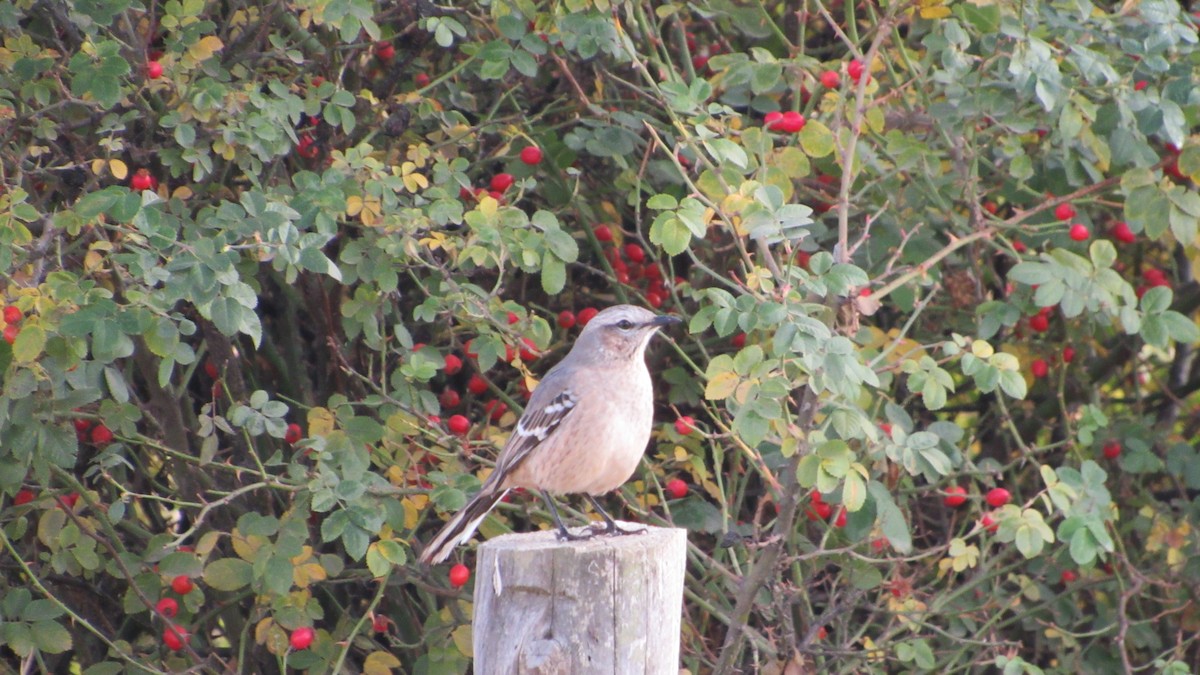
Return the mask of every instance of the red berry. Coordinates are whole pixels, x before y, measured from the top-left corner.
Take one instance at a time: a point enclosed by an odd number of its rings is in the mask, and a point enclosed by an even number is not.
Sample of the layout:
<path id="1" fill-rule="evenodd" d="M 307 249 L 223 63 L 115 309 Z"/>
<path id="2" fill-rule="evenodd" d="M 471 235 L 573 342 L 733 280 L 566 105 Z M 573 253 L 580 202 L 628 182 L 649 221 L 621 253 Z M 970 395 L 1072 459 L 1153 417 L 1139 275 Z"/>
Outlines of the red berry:
<path id="1" fill-rule="evenodd" d="M 779 111 L 773 111 L 767 113 L 764 117 L 764 125 L 771 130 L 778 130 L 777 125 L 781 123 L 783 113 Z"/>
<path id="2" fill-rule="evenodd" d="M 837 515 L 834 521 L 834 526 L 838 528 L 842 528 L 846 526 L 847 514 L 845 507 L 838 510 Z"/>
<path id="3" fill-rule="evenodd" d="M 3 339 L 10 345 L 14 343 L 19 333 L 19 328 L 14 324 L 8 324 L 3 331 Z"/>
<path id="4" fill-rule="evenodd" d="M 667 482 L 665 486 L 665 491 L 668 497 L 674 499 L 680 499 L 686 496 L 688 492 L 688 486 L 686 482 L 678 478 L 674 478 Z"/>
<path id="5" fill-rule="evenodd" d="M 647 291 L 646 296 L 647 304 L 656 309 L 661 308 L 665 300 L 661 293 L 653 291 Z"/>
<path id="6" fill-rule="evenodd" d="M 289 642 L 292 648 L 296 650 L 304 650 L 310 648 L 315 636 L 315 632 L 313 628 L 309 627 L 301 627 L 294 630 L 289 637 Z"/>
<path id="7" fill-rule="evenodd" d="M 484 410 L 488 415 L 489 419 L 494 423 L 499 422 L 507 410 L 507 405 L 504 403 L 497 400 L 490 400 L 484 404 Z"/>
<path id="8" fill-rule="evenodd" d="M 806 512 L 807 517 L 811 520 L 827 520 L 832 514 L 832 508 L 830 505 L 823 502 L 814 502 L 810 508 Z"/>
<path id="9" fill-rule="evenodd" d="M 450 570 L 448 576 L 451 586 L 455 588 L 460 588 L 466 585 L 470 577 L 470 569 L 465 565 L 460 563 L 453 566 Z"/>
<path id="10" fill-rule="evenodd" d="M 387 632 L 389 629 L 391 621 L 387 616 L 379 614 L 381 615 L 375 615 L 372 620 L 372 630 L 377 633 Z"/>
<path id="11" fill-rule="evenodd" d="M 91 441 L 97 445 L 103 445 L 112 441 L 114 436 L 113 432 L 105 425 L 101 423 L 95 426 L 91 432 Z"/>
<path id="12" fill-rule="evenodd" d="M 705 70 L 707 68 L 709 57 L 702 55 L 697 55 L 692 58 L 693 69 L 698 72 Z"/>
<path id="13" fill-rule="evenodd" d="M 1120 442 L 1114 439 L 1106 442 L 1102 449 L 1103 456 L 1107 459 L 1115 459 L 1120 455 L 1122 448 Z"/>
<path id="14" fill-rule="evenodd" d="M 73 492 L 59 498 L 61 503 L 66 509 L 73 510 L 79 499 L 79 495 L 77 492 Z"/>
<path id="15" fill-rule="evenodd" d="M 1032 330 L 1036 332 L 1046 332 L 1049 328 L 1049 320 L 1047 316 L 1040 313 L 1029 319 L 1029 325 Z"/>
<path id="16" fill-rule="evenodd" d="M 1074 358 L 1076 353 L 1074 348 L 1070 346 L 1065 346 L 1062 351 L 1062 358 L 1064 363 L 1068 363 L 1072 362 Z"/>
<path id="17" fill-rule="evenodd" d="M 428 86 L 430 83 L 431 79 L 429 75 L 425 73 L 419 73 L 414 76 L 414 82 L 417 86 L 422 88 Z"/>
<path id="18" fill-rule="evenodd" d="M 215 380 L 219 378 L 219 373 L 216 365 L 210 360 L 206 360 L 203 367 L 205 372 L 210 378 Z"/>
<path id="19" fill-rule="evenodd" d="M 1137 80 L 1134 85 L 1134 91 L 1141 91 L 1147 88 L 1148 84 L 1147 80 Z"/>
<path id="20" fill-rule="evenodd" d="M 684 436 L 690 435 L 695 429 L 695 421 L 693 417 L 684 415 L 680 417 L 674 422 L 674 426 L 677 433 Z"/>
<path id="21" fill-rule="evenodd" d="M 526 146 L 520 153 L 520 159 L 524 164 L 532 166 L 539 164 L 543 158 L 543 151 L 537 146 Z"/>
<path id="22" fill-rule="evenodd" d="M 837 71 L 831 70 L 827 70 L 820 74 L 819 80 L 822 85 L 827 88 L 832 89 L 839 87 L 840 83 L 840 76 Z"/>
<path id="23" fill-rule="evenodd" d="M 1010 492 L 1006 488 L 997 487 L 988 491 L 985 496 L 985 500 L 991 507 L 996 508 L 1003 506 L 1009 502 L 1011 498 Z"/>
<path id="24" fill-rule="evenodd" d="M 179 607 L 178 603 L 174 598 L 165 597 L 160 599 L 156 605 L 156 609 L 159 613 L 168 618 L 172 618 L 177 615 Z"/>
<path id="25" fill-rule="evenodd" d="M 26 489 L 22 489 L 13 497 L 13 504 L 16 506 L 20 506 L 32 502 L 35 497 L 34 493 L 30 490 Z"/>
<path id="26" fill-rule="evenodd" d="M 164 644 L 173 651 L 177 651 L 181 650 L 188 640 L 189 636 L 186 630 L 177 625 L 172 624 L 167 626 L 164 630 L 162 638 Z"/>
<path id="27" fill-rule="evenodd" d="M 506 173 L 499 173 L 492 177 L 490 184 L 491 190 L 498 192 L 503 192 L 513 185 L 514 181 L 514 177 L 510 174 Z"/>
<path id="28" fill-rule="evenodd" d="M 858 83 L 865 70 L 864 64 L 859 59 L 852 59 L 847 66 L 847 73 L 853 82 Z"/>
<path id="29" fill-rule="evenodd" d="M 951 507 L 959 507 L 967 501 L 966 493 L 966 489 L 960 486 L 954 485 L 945 489 L 946 496 L 943 501 L 946 506 Z"/>
<path id="30" fill-rule="evenodd" d="M 628 260 L 635 263 L 640 263 L 644 261 L 645 257 L 645 253 L 641 246 L 637 244 L 632 243 L 626 245 L 624 248 L 624 253 Z"/>
<path id="31" fill-rule="evenodd" d="M 521 337 L 521 346 L 519 353 L 522 361 L 529 362 L 535 361 L 540 355 L 540 351 L 536 346 L 532 339 L 525 337 Z"/>
<path id="32" fill-rule="evenodd" d="M 998 528 L 998 524 L 990 513 L 988 514 L 984 514 L 980 520 L 980 524 L 989 532 L 996 532 Z"/>
<path id="33" fill-rule="evenodd" d="M 1031 371 L 1035 378 L 1045 378 L 1049 373 L 1049 365 L 1044 359 L 1038 358 L 1031 363 Z"/>
<path id="34" fill-rule="evenodd" d="M 1077 213 L 1076 209 L 1069 203 L 1062 203 L 1057 206 L 1054 211 L 1055 218 L 1059 220 L 1069 220 L 1075 217 Z"/>
<path id="35" fill-rule="evenodd" d="M 21 310 L 17 307 L 12 305 L 4 306 L 3 317 L 6 324 L 16 324 L 22 321 L 23 317 Z"/>
<path id="36" fill-rule="evenodd" d="M 998 212 L 999 206 L 993 201 L 985 201 L 982 205 L 983 210 L 987 212 L 992 215 L 994 215 Z"/>
<path id="37" fill-rule="evenodd" d="M 1091 234 L 1089 229 L 1081 223 L 1074 223 L 1069 230 L 1069 235 L 1072 240 L 1079 241 L 1087 240 Z"/>
<path id="38" fill-rule="evenodd" d="M 578 312 L 577 317 L 577 321 L 580 326 L 585 326 L 598 314 L 598 310 L 592 307 L 588 307 Z"/>
<path id="39" fill-rule="evenodd" d="M 1077 573 L 1072 570 L 1064 570 L 1061 574 L 1061 580 L 1063 584 L 1068 584 L 1076 581 L 1078 577 Z"/>
<path id="40" fill-rule="evenodd" d="M 595 226 L 594 230 L 594 234 L 597 240 L 601 242 L 609 242 L 613 241 L 613 233 L 611 229 L 608 225 L 603 224 Z"/>
<path id="41" fill-rule="evenodd" d="M 1019 253 L 1023 253 L 1027 251 L 1027 246 L 1021 240 L 1014 239 L 1012 243 L 1014 250 Z"/>
<path id="42" fill-rule="evenodd" d="M 890 438 L 892 437 L 892 425 L 889 423 L 881 423 L 879 426 L 886 436 Z"/>
<path id="43" fill-rule="evenodd" d="M 439 398 L 440 403 L 442 407 L 447 409 L 457 407 L 461 401 L 461 397 L 458 391 L 451 388 L 447 388 L 442 393 Z"/>
<path id="44" fill-rule="evenodd" d="M 395 47 L 389 41 L 380 41 L 375 44 L 374 51 L 377 58 L 382 61 L 390 61 L 395 55 Z"/>
<path id="45" fill-rule="evenodd" d="M 558 325 L 564 329 L 571 329 L 576 323 L 576 317 L 574 313 L 568 310 L 561 311 L 557 318 Z"/>
<path id="46" fill-rule="evenodd" d="M 484 393 L 488 390 L 488 383 L 480 376 L 476 374 L 471 376 L 468 382 L 467 388 L 469 392 L 475 395 L 480 395 Z"/>
<path id="47" fill-rule="evenodd" d="M 295 423 L 291 423 L 287 425 L 285 432 L 284 440 L 289 444 L 294 444 L 300 441 L 303 437 L 303 431 L 299 424 Z"/>
<path id="48" fill-rule="evenodd" d="M 1136 240 L 1136 235 L 1132 231 L 1127 223 L 1123 221 L 1118 221 L 1113 226 L 1111 230 L 1111 235 L 1118 241 L 1125 244 L 1133 244 Z"/>
<path id="49" fill-rule="evenodd" d="M 314 159 L 320 154 L 320 150 L 314 139 L 308 135 L 302 135 L 299 140 L 296 151 L 302 158 L 309 159 Z"/>
<path id="50" fill-rule="evenodd" d="M 457 374 L 461 369 L 463 364 L 461 359 L 457 356 L 453 354 L 447 354 L 444 358 L 444 371 L 446 375 L 451 376 Z"/>
<path id="51" fill-rule="evenodd" d="M 130 185 L 134 190 L 141 191 L 154 189 L 158 181 L 149 173 L 148 169 L 142 168 L 137 170 L 130 179 Z"/>
<path id="52" fill-rule="evenodd" d="M 194 583 L 191 578 L 185 575 L 178 575 L 171 580 L 171 589 L 180 595 L 188 595 L 194 588 Z"/>
<path id="53" fill-rule="evenodd" d="M 447 426 L 451 433 L 461 436 L 465 436 L 469 430 L 470 426 L 470 422 L 467 417 L 460 415 L 453 415 L 448 419 Z"/>
<path id="54" fill-rule="evenodd" d="M 745 344 L 746 340 L 746 333 L 738 333 L 731 338 L 731 344 L 734 348 L 739 349 L 743 348 Z"/>
<path id="55" fill-rule="evenodd" d="M 795 111 L 786 111 L 783 115 L 778 127 L 782 131 L 788 133 L 797 133 L 803 129 L 806 124 L 806 120 L 803 115 Z"/>

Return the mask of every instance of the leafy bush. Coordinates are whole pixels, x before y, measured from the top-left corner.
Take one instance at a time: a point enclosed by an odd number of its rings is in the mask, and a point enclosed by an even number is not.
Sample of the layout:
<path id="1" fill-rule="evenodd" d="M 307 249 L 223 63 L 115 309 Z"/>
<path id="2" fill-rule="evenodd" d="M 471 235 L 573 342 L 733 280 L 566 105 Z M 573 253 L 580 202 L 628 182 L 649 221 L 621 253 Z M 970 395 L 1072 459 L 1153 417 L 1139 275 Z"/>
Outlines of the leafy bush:
<path id="1" fill-rule="evenodd" d="M 0 197 L 5 341 L 0 343 L 1 641 L 13 666 L 95 673 L 226 669 L 457 673 L 469 668 L 471 603 L 461 573 L 419 569 L 412 553 L 478 485 L 540 372 L 565 352 L 589 309 L 627 301 L 681 314 L 689 324 L 651 352 L 661 400 L 655 437 L 638 474 L 609 502 L 626 517 L 690 529 L 682 665 L 693 672 L 960 670 L 993 667 L 1008 672 L 1190 671 L 1200 663 L 1190 591 L 1200 582 L 1194 519 L 1200 483 L 1195 260 L 1200 213 L 1196 26 L 1175 4 L 820 3 L 495 2 L 457 6 L 353 0 L 244 5 L 179 1 L 17 2 L 1 9 L 0 90 L 4 192 Z M 539 502 L 519 496 L 483 524 L 483 536 L 547 525 Z"/>

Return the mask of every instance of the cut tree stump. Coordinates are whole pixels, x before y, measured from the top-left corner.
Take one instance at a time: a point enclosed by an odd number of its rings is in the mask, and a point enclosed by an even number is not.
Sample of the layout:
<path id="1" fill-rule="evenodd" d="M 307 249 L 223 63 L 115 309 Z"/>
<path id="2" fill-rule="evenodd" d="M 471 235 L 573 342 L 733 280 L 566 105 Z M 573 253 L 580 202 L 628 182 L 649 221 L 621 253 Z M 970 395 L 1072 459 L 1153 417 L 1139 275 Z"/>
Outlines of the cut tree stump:
<path id="1" fill-rule="evenodd" d="M 686 530 L 648 527 L 632 523 L 619 523 L 626 529 L 645 528 L 643 533 L 618 536 L 599 535 L 583 541 L 560 542 L 553 531 L 499 536 L 480 545 L 474 595 L 473 646 L 476 675 L 550 674 L 677 675 L 679 671 L 679 645 L 686 558 Z"/>

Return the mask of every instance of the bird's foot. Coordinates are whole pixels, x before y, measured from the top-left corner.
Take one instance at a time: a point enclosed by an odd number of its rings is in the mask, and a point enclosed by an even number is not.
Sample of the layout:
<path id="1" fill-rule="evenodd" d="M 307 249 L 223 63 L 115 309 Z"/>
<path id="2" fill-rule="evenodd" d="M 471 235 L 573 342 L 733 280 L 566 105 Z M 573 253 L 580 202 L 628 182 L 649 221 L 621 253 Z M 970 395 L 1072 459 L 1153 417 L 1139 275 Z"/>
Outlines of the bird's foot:
<path id="1" fill-rule="evenodd" d="M 607 536 L 618 536 L 634 534 L 641 534 L 647 532 L 647 529 L 643 527 L 631 528 L 622 528 L 614 521 L 609 520 L 606 524 L 596 523 L 590 526 L 591 530 L 596 534 L 601 534 Z"/>
<path id="2" fill-rule="evenodd" d="M 571 532 L 564 527 L 557 531 L 557 537 L 559 541 L 580 541 L 589 539 L 599 534 L 591 528 L 586 528 L 585 531 L 577 534 Z"/>

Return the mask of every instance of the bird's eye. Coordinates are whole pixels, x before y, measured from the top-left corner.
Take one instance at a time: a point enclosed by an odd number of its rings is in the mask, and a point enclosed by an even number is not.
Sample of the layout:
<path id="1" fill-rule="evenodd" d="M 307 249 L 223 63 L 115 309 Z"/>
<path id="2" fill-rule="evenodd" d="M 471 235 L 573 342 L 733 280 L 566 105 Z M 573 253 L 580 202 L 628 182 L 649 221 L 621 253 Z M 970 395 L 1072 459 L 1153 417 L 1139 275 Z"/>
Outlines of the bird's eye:
<path id="1" fill-rule="evenodd" d="M 633 323 L 627 319 L 623 319 L 616 323 L 618 328 L 624 330 L 628 330 L 633 327 Z"/>

